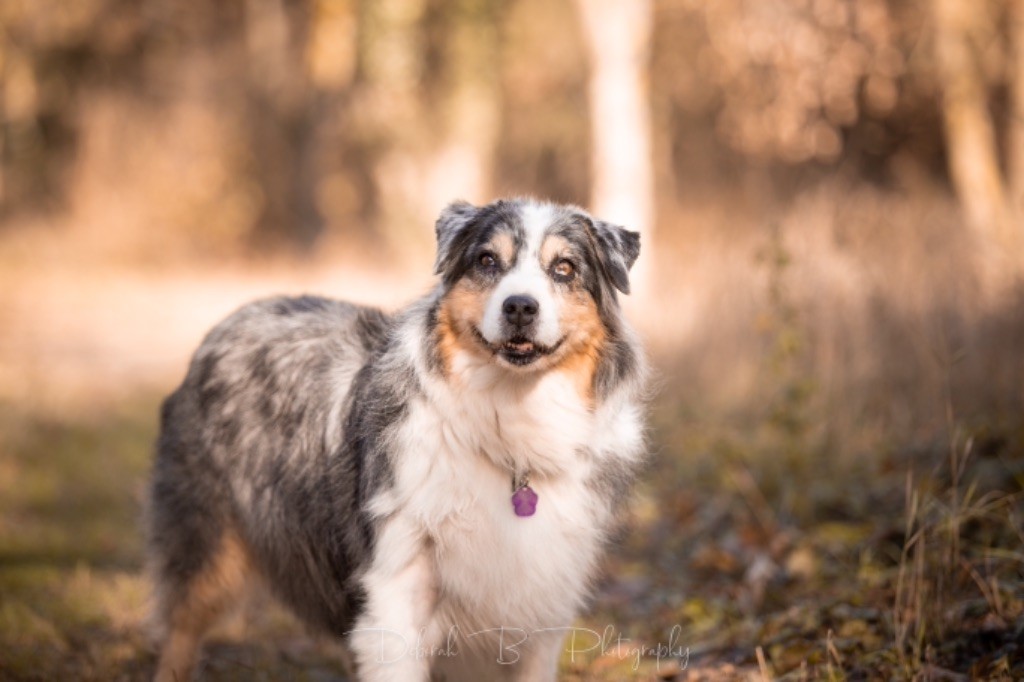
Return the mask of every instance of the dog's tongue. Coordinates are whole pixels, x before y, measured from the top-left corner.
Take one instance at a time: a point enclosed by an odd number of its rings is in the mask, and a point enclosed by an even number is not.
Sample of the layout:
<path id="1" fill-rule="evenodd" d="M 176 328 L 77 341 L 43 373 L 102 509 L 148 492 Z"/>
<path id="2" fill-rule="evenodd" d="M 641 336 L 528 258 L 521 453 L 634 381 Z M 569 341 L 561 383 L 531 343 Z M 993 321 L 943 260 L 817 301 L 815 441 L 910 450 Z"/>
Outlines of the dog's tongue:
<path id="1" fill-rule="evenodd" d="M 529 341 L 510 342 L 506 345 L 513 350 L 520 353 L 526 353 L 530 352 L 534 350 L 534 344 Z"/>

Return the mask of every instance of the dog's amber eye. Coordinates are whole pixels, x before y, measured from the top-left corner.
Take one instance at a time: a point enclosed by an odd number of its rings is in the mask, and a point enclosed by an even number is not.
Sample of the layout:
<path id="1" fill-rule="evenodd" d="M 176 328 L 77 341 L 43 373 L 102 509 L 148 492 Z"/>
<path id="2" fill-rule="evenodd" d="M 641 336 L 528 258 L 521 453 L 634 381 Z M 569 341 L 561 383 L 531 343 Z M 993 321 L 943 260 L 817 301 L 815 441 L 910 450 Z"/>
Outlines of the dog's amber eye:
<path id="1" fill-rule="evenodd" d="M 569 261 L 564 259 L 555 264 L 553 271 L 555 275 L 562 280 L 567 280 L 572 279 L 575 274 L 575 266 Z"/>
<path id="2" fill-rule="evenodd" d="M 492 268 L 497 264 L 497 260 L 493 254 L 489 252 L 484 252 L 478 257 L 478 261 L 480 265 L 486 268 Z"/>

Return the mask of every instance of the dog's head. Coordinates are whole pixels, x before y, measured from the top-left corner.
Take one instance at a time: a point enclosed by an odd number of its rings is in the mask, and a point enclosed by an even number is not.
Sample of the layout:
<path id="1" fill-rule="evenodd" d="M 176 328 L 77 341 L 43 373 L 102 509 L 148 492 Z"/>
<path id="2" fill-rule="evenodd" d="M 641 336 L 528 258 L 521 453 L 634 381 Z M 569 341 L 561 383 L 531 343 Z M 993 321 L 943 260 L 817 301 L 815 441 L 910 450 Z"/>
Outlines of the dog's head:
<path id="1" fill-rule="evenodd" d="M 453 203 L 444 210 L 436 224 L 438 245 L 435 271 L 442 276 L 444 292 L 439 309 L 438 324 L 442 354 L 449 358 L 460 350 L 514 372 L 533 372 L 576 361 L 593 368 L 618 315 L 616 292 L 629 293 L 629 271 L 639 253 L 639 234 L 593 218 L 579 208 L 517 199 L 501 200 L 479 208 L 464 202 Z"/>

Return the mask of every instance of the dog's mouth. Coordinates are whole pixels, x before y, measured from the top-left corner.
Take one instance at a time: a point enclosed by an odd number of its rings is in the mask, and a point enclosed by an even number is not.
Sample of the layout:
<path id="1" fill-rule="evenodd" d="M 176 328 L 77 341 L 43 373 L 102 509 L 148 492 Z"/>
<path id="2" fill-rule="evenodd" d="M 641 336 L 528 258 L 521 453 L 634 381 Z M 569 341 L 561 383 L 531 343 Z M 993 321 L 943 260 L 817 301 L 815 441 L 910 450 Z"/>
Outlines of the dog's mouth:
<path id="1" fill-rule="evenodd" d="M 481 332 L 474 327 L 473 331 L 478 341 L 494 354 L 499 356 L 511 364 L 518 366 L 526 366 L 540 358 L 554 353 L 562 344 L 564 337 L 552 346 L 548 346 L 522 336 L 516 336 L 499 343 L 489 343 Z"/>

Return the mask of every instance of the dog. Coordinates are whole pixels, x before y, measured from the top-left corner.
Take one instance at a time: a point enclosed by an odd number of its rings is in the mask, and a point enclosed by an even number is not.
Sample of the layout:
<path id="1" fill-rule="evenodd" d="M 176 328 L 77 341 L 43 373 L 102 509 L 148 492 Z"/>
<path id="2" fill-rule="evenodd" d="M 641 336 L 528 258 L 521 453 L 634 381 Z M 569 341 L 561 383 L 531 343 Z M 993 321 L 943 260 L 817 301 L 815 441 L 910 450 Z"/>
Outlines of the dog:
<path id="1" fill-rule="evenodd" d="M 519 198 L 478 206 L 455 201 L 437 219 L 436 288 L 396 314 L 320 297 L 273 298 L 246 305 L 215 327 L 196 351 L 182 385 L 164 401 L 149 494 L 148 552 L 157 592 L 155 618 L 164 634 L 155 680 L 185 680 L 193 674 L 204 634 L 241 596 L 245 585 L 254 577 L 310 627 L 346 641 L 360 680 L 554 680 L 564 637 L 584 605 L 598 562 L 644 452 L 645 354 L 619 309 L 618 294 L 630 293 L 629 271 L 639 254 L 639 233 L 595 219 L 578 208 Z"/>

